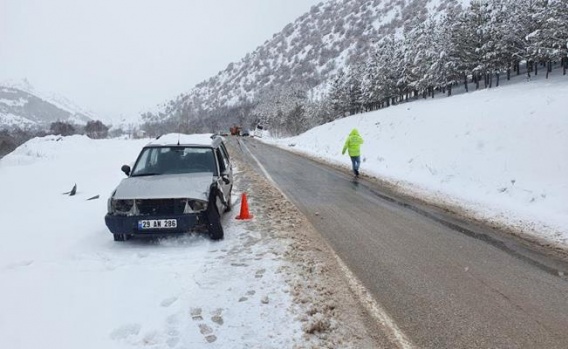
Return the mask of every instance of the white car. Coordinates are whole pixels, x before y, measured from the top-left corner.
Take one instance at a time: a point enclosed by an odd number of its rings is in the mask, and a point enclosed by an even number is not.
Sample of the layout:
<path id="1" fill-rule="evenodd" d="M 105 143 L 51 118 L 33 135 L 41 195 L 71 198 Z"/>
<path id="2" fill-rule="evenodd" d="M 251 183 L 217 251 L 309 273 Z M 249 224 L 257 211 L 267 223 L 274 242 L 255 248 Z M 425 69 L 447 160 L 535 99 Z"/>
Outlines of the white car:
<path id="1" fill-rule="evenodd" d="M 128 177 L 122 180 L 108 200 L 108 212 L 105 218 L 106 225 L 112 233 L 115 241 L 124 241 L 133 236 L 156 236 L 199 231 L 208 232 L 212 239 L 216 240 L 224 238 L 224 232 L 221 223 L 221 213 L 231 210 L 231 194 L 233 183 L 233 174 L 229 154 L 225 146 L 223 137 L 209 134 L 187 135 L 179 134 L 169 134 L 160 137 L 146 145 L 139 155 L 132 169 L 127 165 L 122 166 L 122 170 Z"/>

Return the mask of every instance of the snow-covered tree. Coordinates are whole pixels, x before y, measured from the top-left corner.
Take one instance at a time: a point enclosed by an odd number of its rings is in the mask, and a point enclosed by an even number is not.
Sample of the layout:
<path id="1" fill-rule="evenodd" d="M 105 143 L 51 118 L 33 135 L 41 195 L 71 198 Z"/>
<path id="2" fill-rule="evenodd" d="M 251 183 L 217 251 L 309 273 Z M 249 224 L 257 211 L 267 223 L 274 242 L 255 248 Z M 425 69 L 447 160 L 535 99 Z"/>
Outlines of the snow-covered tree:
<path id="1" fill-rule="evenodd" d="M 409 88 L 417 94 L 423 94 L 439 84 L 436 78 L 441 72 L 441 67 L 437 65 L 440 59 L 440 51 L 443 47 L 440 43 L 436 41 L 440 38 L 438 34 L 440 30 L 437 22 L 433 17 L 423 22 L 418 23 L 416 27 L 405 35 L 405 42 L 406 50 L 405 61 L 409 68 Z"/>
<path id="2" fill-rule="evenodd" d="M 363 105 L 366 110 L 374 110 L 378 108 L 381 97 L 380 94 L 380 88 L 377 82 L 378 80 L 378 72 L 379 68 L 377 58 L 376 60 L 377 53 L 373 51 L 366 63 L 361 83 Z"/>
<path id="3" fill-rule="evenodd" d="M 303 116 L 301 112 L 307 102 L 307 98 L 306 94 L 307 88 L 300 84 L 290 84 L 281 87 L 268 89 L 262 92 L 256 99 L 256 106 L 252 109 L 251 114 L 254 115 L 254 119 L 263 124 L 269 125 L 274 130 L 293 132 L 291 125 L 289 118 L 293 118 L 298 121 Z"/>
<path id="4" fill-rule="evenodd" d="M 387 106 L 396 100 L 399 94 L 397 84 L 399 82 L 401 73 L 397 70 L 399 67 L 399 62 L 402 56 L 401 52 L 402 43 L 395 39 L 394 35 L 391 35 L 384 38 L 378 43 L 376 61 L 377 59 L 377 81 L 378 89 L 377 93 L 381 102 L 385 103 Z"/>
<path id="5" fill-rule="evenodd" d="M 344 117 L 349 110 L 349 106 L 350 102 L 348 91 L 348 84 L 347 77 L 344 71 L 340 70 L 334 77 L 331 83 L 329 95 L 329 100 L 332 108 L 339 117 Z"/>
<path id="6" fill-rule="evenodd" d="M 52 134 L 66 136 L 76 134 L 76 129 L 74 125 L 68 122 L 58 121 L 57 121 L 50 124 L 50 131 Z"/>
<path id="7" fill-rule="evenodd" d="M 102 139 L 107 137 L 108 135 L 109 127 L 104 124 L 99 120 L 95 120 L 97 121 L 88 121 L 84 129 L 86 134 L 89 138 L 96 139 Z"/>
<path id="8" fill-rule="evenodd" d="M 362 81 L 364 74 L 364 67 L 361 65 L 356 65 L 348 71 L 347 78 L 347 91 L 349 102 L 348 110 L 350 115 L 356 114 L 361 112 L 363 108 L 363 98 Z"/>
<path id="9" fill-rule="evenodd" d="M 437 21 L 430 23 L 428 31 L 431 38 L 428 42 L 430 46 L 426 76 L 427 78 L 419 85 L 422 87 L 421 92 L 425 98 L 429 91 L 432 95 L 436 89 L 447 89 L 449 95 L 451 95 L 452 87 L 464 80 L 465 80 L 467 89 L 467 80 L 463 77 L 467 76 L 461 68 L 461 63 L 456 59 L 457 57 L 450 54 L 455 51 L 452 46 L 452 29 L 446 16 Z"/>
<path id="10" fill-rule="evenodd" d="M 526 36 L 524 22 L 518 20 L 517 15 L 522 15 L 519 6 L 516 6 L 512 0 L 491 0 L 489 4 L 489 23 L 487 30 L 491 41 L 488 46 L 489 50 L 485 53 L 490 66 L 495 73 L 507 72 L 508 79 L 512 69 L 517 70 L 520 61 L 524 59 L 525 53 L 524 37 Z"/>
<path id="11" fill-rule="evenodd" d="M 537 2 L 534 8 L 533 18 L 535 23 L 535 29 L 527 37 L 529 54 L 536 61 L 547 65 L 547 77 L 552 65 L 552 61 L 560 61 L 564 62 L 566 55 L 568 43 L 568 1 L 564 0 L 550 0 Z"/>

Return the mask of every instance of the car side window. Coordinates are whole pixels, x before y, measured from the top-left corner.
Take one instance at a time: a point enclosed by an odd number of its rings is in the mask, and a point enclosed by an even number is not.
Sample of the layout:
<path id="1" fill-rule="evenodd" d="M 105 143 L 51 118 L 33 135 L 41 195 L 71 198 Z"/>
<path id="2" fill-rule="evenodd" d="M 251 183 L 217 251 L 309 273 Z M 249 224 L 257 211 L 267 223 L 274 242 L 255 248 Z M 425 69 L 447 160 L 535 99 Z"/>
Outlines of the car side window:
<path id="1" fill-rule="evenodd" d="M 144 171 L 147 166 L 149 159 L 149 151 L 143 151 L 138 159 L 135 167 L 136 171 L 140 171 L 138 172 Z"/>
<path id="2" fill-rule="evenodd" d="M 158 148 L 145 148 L 141 153 L 138 159 L 132 172 L 132 175 L 141 175 L 147 173 L 155 172 L 157 163 L 159 150 Z"/>
<path id="3" fill-rule="evenodd" d="M 223 153 L 226 158 L 226 159 L 230 160 L 230 157 L 228 152 L 226 148 L 224 143 L 221 143 L 220 147 Z"/>
<path id="4" fill-rule="evenodd" d="M 152 148 L 150 152 L 150 157 L 149 155 L 147 166 L 151 168 L 156 167 L 158 162 L 159 149 L 157 148 Z"/>
<path id="5" fill-rule="evenodd" d="M 218 161 L 220 169 L 220 173 L 221 173 L 225 172 L 228 168 L 229 165 L 227 160 L 225 156 L 224 156 L 222 152 L 218 147 L 215 151 Z"/>

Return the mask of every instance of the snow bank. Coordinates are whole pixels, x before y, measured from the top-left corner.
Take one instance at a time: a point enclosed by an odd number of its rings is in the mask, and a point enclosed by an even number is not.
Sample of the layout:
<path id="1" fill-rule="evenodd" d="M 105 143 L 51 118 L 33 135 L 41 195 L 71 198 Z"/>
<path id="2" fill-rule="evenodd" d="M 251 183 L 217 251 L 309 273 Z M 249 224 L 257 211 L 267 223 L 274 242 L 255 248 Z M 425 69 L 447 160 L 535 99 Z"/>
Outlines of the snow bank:
<path id="1" fill-rule="evenodd" d="M 124 175 L 120 170 L 121 165 L 134 161 L 141 148 L 149 140 L 94 140 L 80 136 L 64 137 L 50 136 L 31 140 L 0 160 L 0 234 L 2 238 L 0 251 L 0 348 L 164 348 L 290 348 L 307 343 L 318 343 L 318 334 L 306 334 L 293 304 L 294 300 L 288 280 L 298 274 L 294 266 L 286 261 L 288 246 L 273 226 L 269 232 L 255 229 L 257 222 L 235 220 L 236 212 L 224 216 L 225 240 L 215 242 L 201 235 L 188 235 L 156 241 L 138 240 L 116 243 L 104 224 L 108 196 Z M 253 183 L 242 174 L 236 177 L 234 200 L 240 196 L 241 181 Z M 75 196 L 64 195 L 75 183 L 78 189 Z M 263 217 L 255 198 L 251 198 L 257 216 Z M 87 200 L 98 194 L 100 199 Z M 310 315 L 302 319 L 309 322 Z"/>
<path id="2" fill-rule="evenodd" d="M 293 138 L 265 140 L 309 154 L 313 156 L 350 167 L 348 155 L 341 155 L 344 140 L 352 128 L 358 128 L 365 142 L 362 148 L 362 173 L 385 179 L 414 194 L 454 203 L 474 212 L 479 216 L 526 230 L 550 240 L 568 245 L 568 120 L 566 112 L 568 105 L 568 79 L 558 75 L 554 79 L 519 83 L 510 86 L 431 100 L 420 100 L 369 113 L 352 116 L 320 126 Z"/>

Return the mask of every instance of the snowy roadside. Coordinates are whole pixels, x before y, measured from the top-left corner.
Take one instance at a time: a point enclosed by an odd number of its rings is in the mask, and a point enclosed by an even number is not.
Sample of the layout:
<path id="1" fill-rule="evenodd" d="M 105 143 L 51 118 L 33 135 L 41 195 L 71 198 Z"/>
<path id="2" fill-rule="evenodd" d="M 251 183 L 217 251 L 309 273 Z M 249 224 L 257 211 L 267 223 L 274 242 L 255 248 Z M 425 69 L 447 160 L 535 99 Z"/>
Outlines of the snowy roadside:
<path id="1" fill-rule="evenodd" d="M 119 169 L 122 164 L 133 161 L 146 141 L 110 140 L 93 141 L 85 137 L 68 137 L 47 137 L 31 140 L 0 161 L 0 217 L 2 242 L 0 250 L 0 348 L 135 348 L 140 347 L 163 348 L 358 348 L 375 347 L 378 340 L 385 343 L 352 296 L 332 253 L 297 210 L 264 178 L 256 174 L 242 161 L 238 150 L 233 149 L 237 175 L 234 199 L 246 192 L 254 219 L 250 221 L 235 221 L 236 211 L 223 217 L 226 239 L 214 243 L 204 236 L 192 235 L 155 241 L 133 240 L 122 243 L 114 242 L 104 223 L 107 196 L 123 176 Z M 64 195 L 76 182 L 78 191 L 74 197 Z M 100 199 L 86 200 L 98 194 Z"/>
<path id="2" fill-rule="evenodd" d="M 287 200 L 279 190 L 263 176 L 253 170 L 242 158 L 242 153 L 233 146 L 232 153 L 247 174 L 239 186 L 249 193 L 249 201 L 255 216 L 252 225 L 252 230 L 263 233 L 263 239 L 267 238 L 285 247 L 283 255 L 288 264 L 283 267 L 285 283 L 291 286 L 291 294 L 293 298 L 293 309 L 302 323 L 303 341 L 298 347 L 323 348 L 382 348 L 397 347 L 391 343 L 397 342 L 389 327 L 384 325 L 381 318 L 371 318 L 368 313 L 370 308 L 377 305 L 370 299 L 366 299 L 366 290 L 358 290 L 354 293 L 353 288 L 360 287 L 357 280 L 348 281 L 342 266 L 338 264 L 335 254 L 319 233 L 315 231 L 309 222 L 295 206 Z M 260 210 L 255 212 L 254 207 Z"/>
<path id="3" fill-rule="evenodd" d="M 547 80 L 540 78 L 536 81 L 518 83 L 507 86 L 444 98 L 415 101 L 372 112 L 350 116 L 314 128 L 296 137 L 278 139 L 266 137 L 262 141 L 347 169 L 351 167 L 349 157 L 341 154 L 343 143 L 351 129 L 357 128 L 363 137 L 361 173 L 369 179 L 378 181 L 405 195 L 419 198 L 507 231 L 548 248 L 568 252 L 568 162 L 568 121 L 566 117 L 568 82 L 565 76 L 556 75 Z"/>

